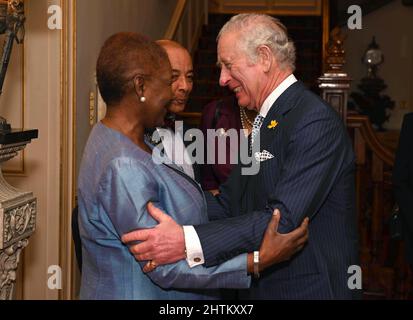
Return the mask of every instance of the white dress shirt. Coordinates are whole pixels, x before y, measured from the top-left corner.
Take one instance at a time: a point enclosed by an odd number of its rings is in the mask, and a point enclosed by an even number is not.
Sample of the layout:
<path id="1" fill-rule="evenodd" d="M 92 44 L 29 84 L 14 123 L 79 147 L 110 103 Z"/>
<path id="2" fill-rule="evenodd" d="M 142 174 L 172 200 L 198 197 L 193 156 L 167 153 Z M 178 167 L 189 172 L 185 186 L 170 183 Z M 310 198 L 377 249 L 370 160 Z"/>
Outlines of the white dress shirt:
<path id="1" fill-rule="evenodd" d="M 198 236 L 193 226 L 184 226 L 183 229 L 184 229 L 185 241 L 187 257 L 187 262 L 191 268 L 204 263 L 204 257 L 202 247 Z M 278 85 L 266 99 L 261 107 L 259 112 L 261 116 L 266 117 L 269 111 L 275 102 L 282 94 L 286 90 L 293 84 L 297 81 L 296 77 L 292 74 L 291 74 L 282 82 Z"/>

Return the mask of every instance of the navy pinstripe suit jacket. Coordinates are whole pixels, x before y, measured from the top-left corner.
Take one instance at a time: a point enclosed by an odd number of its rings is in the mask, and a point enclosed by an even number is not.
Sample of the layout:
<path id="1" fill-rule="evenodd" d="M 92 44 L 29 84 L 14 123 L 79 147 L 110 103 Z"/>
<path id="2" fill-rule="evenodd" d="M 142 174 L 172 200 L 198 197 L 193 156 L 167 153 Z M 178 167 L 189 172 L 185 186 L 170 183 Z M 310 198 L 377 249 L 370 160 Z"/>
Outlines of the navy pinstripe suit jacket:
<path id="1" fill-rule="evenodd" d="M 207 224 L 196 226 L 205 257 L 207 266 L 215 265 L 242 252 L 249 252 L 259 249 L 264 232 L 275 208 L 279 208 L 282 213 L 278 231 L 285 233 L 295 229 L 307 215 L 310 219 L 308 244 L 289 261 L 278 264 L 264 271 L 259 280 L 255 280 L 250 289 L 241 292 L 241 297 L 251 299 L 349 299 L 358 297 L 359 293 L 349 289 L 347 283 L 349 277 L 348 270 L 350 265 L 358 264 L 358 249 L 355 207 L 354 157 L 351 143 L 342 120 L 336 112 L 320 98 L 307 89 L 301 82 L 296 82 L 282 94 L 271 108 L 260 130 L 260 151 L 266 150 L 273 154 L 274 158 L 260 163 L 259 173 L 253 176 L 241 176 L 241 164 L 235 168 L 227 183 L 222 186 L 220 196 L 216 197 L 208 196 L 208 211 L 211 222 Z M 267 127 L 275 119 L 279 124 L 274 130 Z M 290 129 L 286 129 L 289 121 L 295 123 Z"/>

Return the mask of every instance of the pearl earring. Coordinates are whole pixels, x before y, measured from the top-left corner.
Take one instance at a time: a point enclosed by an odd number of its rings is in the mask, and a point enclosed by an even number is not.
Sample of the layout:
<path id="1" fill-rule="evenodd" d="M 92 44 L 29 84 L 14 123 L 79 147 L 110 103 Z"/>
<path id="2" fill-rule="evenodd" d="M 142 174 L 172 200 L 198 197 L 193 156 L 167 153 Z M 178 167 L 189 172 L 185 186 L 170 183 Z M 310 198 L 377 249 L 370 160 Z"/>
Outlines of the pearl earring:
<path id="1" fill-rule="evenodd" d="M 144 96 L 140 98 L 140 100 L 143 104 L 146 100 L 146 99 Z"/>

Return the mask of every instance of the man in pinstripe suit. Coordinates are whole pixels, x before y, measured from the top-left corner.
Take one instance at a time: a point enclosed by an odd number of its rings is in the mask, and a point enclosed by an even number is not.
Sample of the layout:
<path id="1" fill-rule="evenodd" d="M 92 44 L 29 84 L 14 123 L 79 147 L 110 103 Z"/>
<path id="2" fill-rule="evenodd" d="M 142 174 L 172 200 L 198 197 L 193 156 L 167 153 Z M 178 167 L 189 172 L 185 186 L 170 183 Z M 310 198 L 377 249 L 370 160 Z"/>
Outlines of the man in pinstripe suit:
<path id="1" fill-rule="evenodd" d="M 335 111 L 294 77 L 295 51 L 294 44 L 288 38 L 286 29 L 278 20 L 266 15 L 242 14 L 234 17 L 223 27 L 218 37 L 218 62 L 221 67 L 220 84 L 234 91 L 240 105 L 259 112 L 255 122 L 251 141 L 260 140 L 259 152 L 255 153 L 256 160 L 261 165 L 258 174 L 251 176 L 242 175 L 242 165 L 237 166 L 217 197 L 208 196 L 208 215 L 213 222 L 196 226 L 183 226 L 182 232 L 160 235 L 156 229 L 139 230 L 124 236 L 124 241 L 148 240 L 129 248 L 138 260 L 153 260 L 158 263 L 169 263 L 183 258 L 181 243 L 185 243 L 188 258 L 194 264 L 215 265 L 245 251 L 257 250 L 273 210 L 277 208 L 282 212 L 278 232 L 286 233 L 296 228 L 306 216 L 311 217 L 308 245 L 290 260 L 271 267 L 257 276 L 250 289 L 240 292 L 240 297 L 248 299 L 351 299 L 359 296 L 359 292 L 348 288 L 349 266 L 358 265 L 356 220 L 355 213 L 354 157 L 351 144 L 342 120 Z M 176 250 L 163 250 L 167 243 L 176 243 Z"/>

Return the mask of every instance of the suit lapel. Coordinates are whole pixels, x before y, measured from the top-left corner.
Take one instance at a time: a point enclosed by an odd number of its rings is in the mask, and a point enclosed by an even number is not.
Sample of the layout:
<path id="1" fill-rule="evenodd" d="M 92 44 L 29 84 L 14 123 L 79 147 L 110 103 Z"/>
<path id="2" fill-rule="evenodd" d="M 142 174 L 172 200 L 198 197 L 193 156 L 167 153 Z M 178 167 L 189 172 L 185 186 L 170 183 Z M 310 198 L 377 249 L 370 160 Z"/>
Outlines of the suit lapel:
<path id="1" fill-rule="evenodd" d="M 281 95 L 275 102 L 270 109 L 266 117 L 265 118 L 260 130 L 260 151 L 267 150 L 272 144 L 274 140 L 274 136 L 277 135 L 280 139 L 277 141 L 281 142 L 282 133 L 284 128 L 286 124 L 285 117 L 296 105 L 293 98 L 298 94 L 298 92 L 305 88 L 301 81 L 297 81 L 284 91 Z M 272 121 L 276 121 L 277 125 L 275 127 L 271 125 Z"/>

